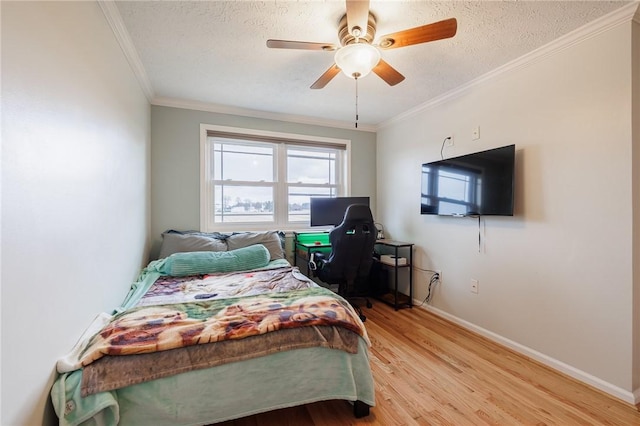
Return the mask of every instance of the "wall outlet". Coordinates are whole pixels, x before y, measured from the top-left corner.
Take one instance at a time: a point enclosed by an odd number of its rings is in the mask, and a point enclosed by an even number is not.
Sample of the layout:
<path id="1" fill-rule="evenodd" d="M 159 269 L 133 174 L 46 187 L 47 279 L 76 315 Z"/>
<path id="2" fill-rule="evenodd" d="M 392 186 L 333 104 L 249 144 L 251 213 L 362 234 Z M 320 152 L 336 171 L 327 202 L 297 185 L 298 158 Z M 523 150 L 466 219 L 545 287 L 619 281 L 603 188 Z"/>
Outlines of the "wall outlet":
<path id="1" fill-rule="evenodd" d="M 450 147 L 454 146 L 454 135 L 452 134 L 450 135 L 449 135 L 445 145 L 448 147 Z"/>
<path id="2" fill-rule="evenodd" d="M 438 274 L 439 278 L 438 277 L 439 284 L 442 284 L 443 283 L 443 279 L 442 272 L 441 270 L 437 270 L 436 269 L 435 274 Z"/>
<path id="3" fill-rule="evenodd" d="M 478 294 L 479 288 L 479 281 L 475 279 L 471 279 L 470 284 L 470 291 L 475 294 Z"/>
<path id="4" fill-rule="evenodd" d="M 472 140 L 476 140 L 480 139 L 480 126 L 476 126 L 472 131 Z"/>

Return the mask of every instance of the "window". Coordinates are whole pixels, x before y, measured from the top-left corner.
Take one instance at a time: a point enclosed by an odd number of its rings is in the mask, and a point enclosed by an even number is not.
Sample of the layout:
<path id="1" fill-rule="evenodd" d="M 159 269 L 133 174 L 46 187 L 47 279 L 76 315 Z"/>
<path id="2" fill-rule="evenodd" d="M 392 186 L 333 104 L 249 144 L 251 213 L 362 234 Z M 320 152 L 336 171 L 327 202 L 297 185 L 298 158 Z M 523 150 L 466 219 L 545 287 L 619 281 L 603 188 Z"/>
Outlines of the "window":
<path id="1" fill-rule="evenodd" d="M 205 125 L 201 125 L 201 230 L 208 231 L 230 229 L 238 230 L 287 229 L 305 228 L 309 226 L 309 205 L 311 196 L 342 196 L 348 194 L 348 173 L 347 169 L 350 141 L 324 138 Z"/>

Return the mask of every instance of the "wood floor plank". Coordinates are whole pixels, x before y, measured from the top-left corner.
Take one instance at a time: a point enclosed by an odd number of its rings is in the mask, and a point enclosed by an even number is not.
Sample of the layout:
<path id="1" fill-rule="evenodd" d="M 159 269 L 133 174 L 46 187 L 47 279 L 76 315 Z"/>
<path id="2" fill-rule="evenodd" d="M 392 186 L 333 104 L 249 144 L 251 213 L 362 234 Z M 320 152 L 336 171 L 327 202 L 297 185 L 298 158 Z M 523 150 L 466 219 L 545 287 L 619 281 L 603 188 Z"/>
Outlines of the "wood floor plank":
<path id="1" fill-rule="evenodd" d="M 637 408 L 618 400 L 420 308 L 395 310 L 377 301 L 372 309 L 366 309 L 367 320 L 365 324 L 371 341 L 370 358 L 376 389 L 376 404 L 367 418 L 354 419 L 351 405 L 344 401 L 327 401 L 253 416 L 220 424 L 224 426 L 274 426 L 289 425 L 306 426 L 361 425 L 406 426 L 423 425 L 547 425 L 551 426 L 584 425 L 640 426 L 640 413 Z"/>

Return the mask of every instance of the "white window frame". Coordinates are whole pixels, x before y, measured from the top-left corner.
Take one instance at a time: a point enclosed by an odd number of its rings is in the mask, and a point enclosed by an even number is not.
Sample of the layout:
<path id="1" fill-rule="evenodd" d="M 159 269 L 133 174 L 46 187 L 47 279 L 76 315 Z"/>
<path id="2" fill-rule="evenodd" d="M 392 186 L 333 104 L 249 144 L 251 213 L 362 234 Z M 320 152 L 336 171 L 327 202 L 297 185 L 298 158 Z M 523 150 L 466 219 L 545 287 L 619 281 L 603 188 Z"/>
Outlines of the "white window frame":
<path id="1" fill-rule="evenodd" d="M 213 176 L 208 176 L 211 170 L 209 144 L 208 138 L 210 134 L 225 134 L 239 139 L 252 137 L 300 145 L 318 146 L 329 145 L 344 147 L 343 161 L 339 164 L 340 180 L 338 190 L 338 196 L 349 196 L 351 185 L 351 140 L 342 139 L 242 128 L 205 124 L 200 124 L 200 228 L 201 232 L 226 231 L 255 231 L 276 229 L 286 231 L 304 229 L 309 228 L 309 223 L 302 223 L 288 222 L 288 209 L 277 208 L 280 206 L 287 206 L 288 186 L 293 184 L 288 183 L 286 179 L 286 149 L 280 149 L 276 151 L 276 158 L 278 173 L 274 198 L 274 222 L 215 223 L 213 213 L 210 209 L 212 205 L 211 198 L 213 194 Z"/>

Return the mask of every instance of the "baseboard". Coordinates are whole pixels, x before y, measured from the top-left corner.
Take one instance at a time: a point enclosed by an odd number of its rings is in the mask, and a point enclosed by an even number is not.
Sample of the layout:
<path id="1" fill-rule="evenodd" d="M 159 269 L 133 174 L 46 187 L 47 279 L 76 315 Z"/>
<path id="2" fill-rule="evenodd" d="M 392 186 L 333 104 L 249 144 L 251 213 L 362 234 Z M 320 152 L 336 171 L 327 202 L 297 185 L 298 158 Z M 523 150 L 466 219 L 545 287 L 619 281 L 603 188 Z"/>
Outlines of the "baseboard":
<path id="1" fill-rule="evenodd" d="M 432 306 L 424 305 L 419 308 L 421 308 L 452 322 L 466 329 L 474 332 L 493 341 L 541 363 L 549 367 L 625 402 L 637 406 L 640 402 L 640 389 L 630 392 L 565 363 L 542 353 L 464 320 Z M 414 306 L 416 306 L 421 302 L 414 301 Z"/>

